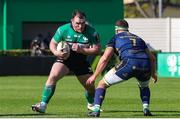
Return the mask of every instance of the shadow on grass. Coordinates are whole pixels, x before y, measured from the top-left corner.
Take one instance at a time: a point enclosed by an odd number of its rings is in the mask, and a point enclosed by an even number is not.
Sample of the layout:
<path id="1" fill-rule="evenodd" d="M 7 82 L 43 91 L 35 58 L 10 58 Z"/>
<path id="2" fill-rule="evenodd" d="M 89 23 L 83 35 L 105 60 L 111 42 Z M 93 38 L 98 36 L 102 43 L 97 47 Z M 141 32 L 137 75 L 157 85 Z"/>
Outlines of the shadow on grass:
<path id="1" fill-rule="evenodd" d="M 73 118 L 86 117 L 86 114 L 69 114 L 71 113 L 65 114 L 51 114 L 47 113 L 43 114 L 42 112 L 42 114 L 38 113 L 33 113 L 35 114 L 30 113 L 28 114 L 0 114 L 0 118 L 6 118 L 4 117 L 9 118 L 7 117 L 12 118 L 14 117 L 15 118 L 21 117 L 20 118 L 24 117 L 27 118 Z"/>
<path id="2" fill-rule="evenodd" d="M 180 111 L 172 111 L 174 110 L 170 111 L 156 110 L 158 111 L 152 111 L 150 112 L 154 115 L 152 116 L 159 117 L 180 117 Z M 142 111 L 136 111 L 122 110 L 105 110 L 104 113 L 106 113 L 138 113 L 134 115 L 134 114 L 133 115 L 131 114 L 129 115 L 136 116 L 142 116 Z"/>
<path id="3" fill-rule="evenodd" d="M 55 118 L 60 117 L 64 118 L 64 117 L 68 118 L 77 117 L 75 118 L 80 117 L 86 117 L 86 114 L 81 115 L 77 115 L 63 114 L 64 115 L 53 114 L 45 113 L 47 114 L 31 113 L 27 114 L 29 113 L 25 114 L 0 114 L 0 118 L 5 117 L 22 117 L 20 118 L 25 117 L 29 117 L 34 118 L 32 117 L 39 118 Z M 132 110 L 134 111 L 126 110 L 104 110 L 102 113 L 104 118 L 105 117 L 112 117 L 110 118 L 115 117 L 144 117 L 142 111 L 136 111 Z M 179 119 L 180 115 L 180 111 L 162 111 L 164 110 L 158 111 L 159 110 L 155 111 L 151 111 L 153 115 L 154 116 L 150 116 L 154 118 L 159 117 L 165 118 L 166 117 L 178 117 Z"/>
<path id="4" fill-rule="evenodd" d="M 35 114 L 30 113 L 28 114 L 0 114 L 0 117 L 26 117 L 30 116 L 30 117 L 34 116 L 41 117 L 52 116 L 56 116 L 56 114 L 43 114 L 33 113 Z"/>

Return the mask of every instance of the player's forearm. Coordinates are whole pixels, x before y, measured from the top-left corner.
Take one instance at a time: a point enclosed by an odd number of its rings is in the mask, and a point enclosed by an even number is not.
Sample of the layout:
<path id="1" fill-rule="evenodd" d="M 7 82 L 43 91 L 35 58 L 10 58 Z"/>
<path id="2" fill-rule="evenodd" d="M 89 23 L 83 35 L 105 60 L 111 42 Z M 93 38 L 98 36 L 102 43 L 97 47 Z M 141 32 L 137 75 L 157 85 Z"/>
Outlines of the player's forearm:
<path id="1" fill-rule="evenodd" d="M 96 77 L 103 71 L 106 66 L 108 62 L 108 59 L 104 57 L 101 57 L 96 68 L 95 72 L 94 73 L 95 78 Z"/>
<path id="2" fill-rule="evenodd" d="M 56 50 L 56 46 L 54 44 L 50 44 L 50 50 L 55 56 Z"/>
<path id="3" fill-rule="evenodd" d="M 63 56 L 62 53 L 63 52 L 57 51 L 57 46 L 56 42 L 55 42 L 51 40 L 49 47 L 51 52 L 52 52 L 54 56 L 58 57 L 62 57 Z"/>
<path id="4" fill-rule="evenodd" d="M 100 54 L 100 48 L 81 48 L 80 51 L 80 53 L 87 55 L 95 55 Z"/>
<path id="5" fill-rule="evenodd" d="M 151 74 L 154 75 L 156 72 L 156 60 L 153 54 L 151 52 L 150 56 L 151 66 L 152 66 L 151 70 Z"/>
<path id="6" fill-rule="evenodd" d="M 80 48 L 79 52 L 86 55 L 96 55 L 101 53 L 100 48 L 101 50 L 101 46 L 99 45 L 94 46 L 89 48 L 83 47 L 85 48 Z"/>
<path id="7" fill-rule="evenodd" d="M 156 73 L 156 62 L 154 58 L 151 62 L 152 69 L 151 74 L 152 72 L 152 75 Z"/>
<path id="8" fill-rule="evenodd" d="M 51 52 L 55 55 L 56 54 L 57 44 L 54 39 L 51 39 L 49 46 Z"/>
<path id="9" fill-rule="evenodd" d="M 147 49 L 146 50 L 147 55 L 148 54 L 151 64 L 151 75 L 154 75 L 156 72 L 156 60 L 154 55 Z"/>

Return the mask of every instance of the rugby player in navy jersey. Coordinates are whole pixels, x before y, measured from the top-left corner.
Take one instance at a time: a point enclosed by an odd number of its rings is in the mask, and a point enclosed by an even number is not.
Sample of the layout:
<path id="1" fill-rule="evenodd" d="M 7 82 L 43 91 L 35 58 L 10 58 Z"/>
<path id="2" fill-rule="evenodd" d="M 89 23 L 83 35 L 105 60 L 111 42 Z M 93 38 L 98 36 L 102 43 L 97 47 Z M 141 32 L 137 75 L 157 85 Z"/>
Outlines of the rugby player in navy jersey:
<path id="1" fill-rule="evenodd" d="M 97 76 L 101 73 L 106 66 L 114 52 L 118 55 L 120 62 L 119 64 L 118 64 L 108 72 L 105 75 L 102 80 L 100 80 L 96 89 L 95 94 L 95 101 L 94 103 L 95 107 L 92 112 L 88 112 L 88 116 L 93 117 L 99 117 L 100 115 L 100 108 L 105 97 L 106 89 L 111 86 L 115 84 L 124 82 L 133 77 L 137 79 L 138 84 L 140 91 L 140 96 L 141 98 L 144 116 L 150 116 L 152 115 L 149 108 L 150 99 L 150 95 L 149 82 L 152 76 L 152 78 L 155 84 L 157 80 L 156 69 L 156 65 L 155 58 L 151 52 L 148 49 L 146 45 L 145 41 L 138 36 L 129 32 L 128 28 L 129 26 L 126 20 L 118 20 L 116 23 L 115 27 L 115 31 L 116 33 L 113 37 L 107 44 L 107 46 L 103 55 L 100 59 L 93 75 L 87 80 L 86 84 L 88 85 L 92 84 L 96 80 Z"/>

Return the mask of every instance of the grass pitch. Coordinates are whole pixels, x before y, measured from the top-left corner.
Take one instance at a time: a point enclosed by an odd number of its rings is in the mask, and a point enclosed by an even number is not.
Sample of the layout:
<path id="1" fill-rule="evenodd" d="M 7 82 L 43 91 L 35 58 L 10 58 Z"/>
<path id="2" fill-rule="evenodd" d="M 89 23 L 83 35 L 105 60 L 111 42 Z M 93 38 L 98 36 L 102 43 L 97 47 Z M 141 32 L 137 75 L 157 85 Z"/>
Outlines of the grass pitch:
<path id="1" fill-rule="evenodd" d="M 80 84 L 74 76 L 67 76 L 60 80 L 57 85 L 56 91 L 49 104 L 47 109 L 46 114 L 41 114 L 35 113 L 31 111 L 31 105 L 36 103 L 40 101 L 41 97 L 42 90 L 44 86 L 47 76 L 8 76 L 4 77 L 0 76 L 0 118 L 6 118 L 10 117 L 17 118 L 55 118 L 86 118 L 87 116 L 86 102 L 84 94 L 84 90 Z M 143 118 L 142 108 L 140 99 L 138 86 L 136 84 L 136 80 L 130 79 L 129 81 L 113 86 L 107 90 L 106 97 L 103 104 L 102 109 L 105 110 L 101 113 L 101 117 L 106 118 Z M 151 103 L 150 108 L 152 112 L 154 118 L 180 118 L 180 79 L 160 79 L 156 84 L 150 83 L 151 93 Z"/>

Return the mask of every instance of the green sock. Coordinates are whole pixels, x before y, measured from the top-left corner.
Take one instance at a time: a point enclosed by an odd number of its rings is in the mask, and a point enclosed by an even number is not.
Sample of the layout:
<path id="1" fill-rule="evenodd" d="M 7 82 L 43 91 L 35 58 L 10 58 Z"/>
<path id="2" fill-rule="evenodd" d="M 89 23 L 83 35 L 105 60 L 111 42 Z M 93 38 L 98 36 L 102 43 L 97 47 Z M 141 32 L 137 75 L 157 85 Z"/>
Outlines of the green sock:
<path id="1" fill-rule="evenodd" d="M 41 101 L 46 103 L 47 104 L 53 95 L 54 94 L 56 85 L 48 85 L 50 86 L 45 86 L 43 92 L 42 96 L 42 100 Z"/>
<path id="2" fill-rule="evenodd" d="M 86 90 L 85 95 L 86 98 L 88 103 L 93 104 L 94 102 L 94 96 L 91 96 Z"/>

